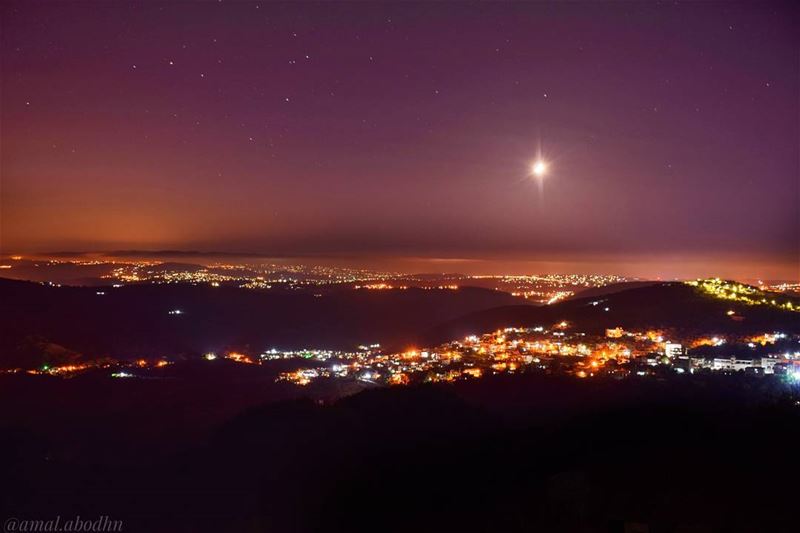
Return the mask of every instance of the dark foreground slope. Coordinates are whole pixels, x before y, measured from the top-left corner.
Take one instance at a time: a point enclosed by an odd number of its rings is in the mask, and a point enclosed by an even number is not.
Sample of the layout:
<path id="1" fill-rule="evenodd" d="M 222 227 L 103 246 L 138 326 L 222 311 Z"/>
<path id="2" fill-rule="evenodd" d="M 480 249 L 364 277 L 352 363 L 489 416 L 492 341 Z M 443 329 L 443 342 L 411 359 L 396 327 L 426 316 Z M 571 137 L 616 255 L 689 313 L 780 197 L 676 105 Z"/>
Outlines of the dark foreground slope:
<path id="1" fill-rule="evenodd" d="M 94 408 L 61 411 L 60 432 L 71 426 L 73 434 L 65 440 L 48 425 L 37 424 L 38 416 L 21 417 L 15 425 L 0 424 L 0 467 L 4 473 L 1 502 L 8 517 L 107 516 L 125 521 L 125 531 L 262 531 L 266 532 L 359 531 L 588 531 L 708 532 L 795 531 L 795 483 L 800 467 L 790 450 L 800 437 L 800 412 L 791 389 L 772 378 L 740 376 L 674 376 L 665 380 L 604 381 L 520 375 L 442 386 L 370 390 L 325 406 L 309 399 L 270 403 L 248 410 L 205 431 L 165 432 L 163 453 L 133 453 L 138 442 L 158 451 L 158 430 L 185 423 L 180 412 L 192 407 L 152 409 L 160 400 L 169 404 L 169 383 L 151 384 L 149 396 L 109 411 L 100 401 Z M 73 405 L 73 396 L 92 397 L 91 383 L 66 380 L 52 396 L 41 387 L 3 388 L 1 405 L 23 411 L 30 401 Z M 112 432 L 127 425 L 128 445 L 115 454 Z M 148 416 L 131 416 L 140 408 L 148 408 Z"/>
<path id="2" fill-rule="evenodd" d="M 55 357 L 73 352 L 88 356 L 135 357 L 154 357 L 218 351 L 230 347 L 258 352 L 274 347 L 287 349 L 308 347 L 351 349 L 363 343 L 403 343 L 414 334 L 469 312 L 505 305 L 517 301 L 508 294 L 484 289 L 434 290 L 415 289 L 379 291 L 359 290 L 328 291 L 319 296 L 303 291 L 255 291 L 237 288 L 183 285 L 143 285 L 114 288 L 58 287 L 0 279 L 0 366 L 39 366 L 43 353 Z M 182 314 L 169 314 L 173 310 L 180 310 Z"/>
<path id="3" fill-rule="evenodd" d="M 781 310 L 767 306 L 751 306 L 710 297 L 685 284 L 676 282 L 654 284 L 605 295 L 564 301 L 554 305 L 538 307 L 526 306 L 508 306 L 472 313 L 430 330 L 423 337 L 424 343 L 435 343 L 505 327 L 549 327 L 558 322 L 567 321 L 578 331 L 601 333 L 606 329 L 621 326 L 630 330 L 653 328 L 675 329 L 691 334 L 741 334 L 778 331 L 800 332 L 800 313 Z M 735 318 L 728 315 L 731 310 L 735 311 Z"/>

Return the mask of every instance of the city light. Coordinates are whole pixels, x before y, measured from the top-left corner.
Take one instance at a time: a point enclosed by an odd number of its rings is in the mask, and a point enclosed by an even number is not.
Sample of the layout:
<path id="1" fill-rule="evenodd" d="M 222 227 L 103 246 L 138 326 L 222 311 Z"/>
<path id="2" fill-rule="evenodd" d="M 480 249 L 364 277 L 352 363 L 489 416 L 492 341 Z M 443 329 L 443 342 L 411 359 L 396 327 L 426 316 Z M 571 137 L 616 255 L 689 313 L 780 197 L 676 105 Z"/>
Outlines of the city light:
<path id="1" fill-rule="evenodd" d="M 239 363 L 250 364 L 254 364 L 253 359 L 246 355 L 236 352 L 231 352 L 226 355 L 226 358 Z"/>
<path id="2" fill-rule="evenodd" d="M 767 306 L 794 312 L 800 312 L 800 304 L 785 296 L 778 298 L 776 292 L 763 290 L 746 284 L 723 280 L 719 278 L 711 278 L 685 282 L 689 285 L 695 287 L 703 293 L 715 298 L 733 301 L 750 306 Z"/>

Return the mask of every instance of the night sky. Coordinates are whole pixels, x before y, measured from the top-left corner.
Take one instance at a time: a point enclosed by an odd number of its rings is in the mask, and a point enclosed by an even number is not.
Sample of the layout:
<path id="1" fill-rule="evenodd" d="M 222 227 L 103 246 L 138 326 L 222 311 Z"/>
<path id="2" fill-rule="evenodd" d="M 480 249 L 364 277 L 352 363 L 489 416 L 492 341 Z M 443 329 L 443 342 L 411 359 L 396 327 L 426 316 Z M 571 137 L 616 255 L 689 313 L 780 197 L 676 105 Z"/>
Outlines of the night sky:
<path id="1" fill-rule="evenodd" d="M 251 252 L 279 256 L 310 256 L 415 270 L 493 272 L 600 271 L 647 276 L 723 275 L 797 279 L 800 235 L 798 10 L 789 3 L 729 3 L 409 4 L 263 4 L 226 1 L 202 3 L 107 2 L 3 3 L 2 17 L 2 251 L 165 249 Z M 541 185 L 529 172 L 539 153 L 549 166 Z"/>

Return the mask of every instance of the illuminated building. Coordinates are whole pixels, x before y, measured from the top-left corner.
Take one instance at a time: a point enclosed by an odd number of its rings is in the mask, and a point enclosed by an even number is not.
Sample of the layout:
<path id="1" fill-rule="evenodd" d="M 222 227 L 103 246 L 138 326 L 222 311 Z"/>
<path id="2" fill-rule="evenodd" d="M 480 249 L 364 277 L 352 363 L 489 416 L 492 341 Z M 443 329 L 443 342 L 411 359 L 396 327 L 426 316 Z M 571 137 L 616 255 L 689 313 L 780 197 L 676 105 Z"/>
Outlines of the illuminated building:
<path id="1" fill-rule="evenodd" d="M 667 342 L 665 346 L 664 352 L 667 357 L 674 358 L 678 356 L 682 355 L 683 351 L 682 345 L 677 343 Z"/>

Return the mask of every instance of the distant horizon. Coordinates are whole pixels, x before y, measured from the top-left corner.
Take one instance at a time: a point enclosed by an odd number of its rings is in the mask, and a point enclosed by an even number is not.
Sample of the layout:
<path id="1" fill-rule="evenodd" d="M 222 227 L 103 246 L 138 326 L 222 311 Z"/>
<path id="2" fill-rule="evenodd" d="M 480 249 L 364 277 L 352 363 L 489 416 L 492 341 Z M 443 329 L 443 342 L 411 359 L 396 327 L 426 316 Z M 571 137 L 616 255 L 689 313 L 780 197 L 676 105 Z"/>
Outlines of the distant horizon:
<path id="1" fill-rule="evenodd" d="M 130 260 L 150 258 L 161 260 L 195 260 L 204 263 L 214 259 L 238 259 L 248 263 L 267 262 L 330 266 L 409 274 L 461 274 L 474 276 L 489 275 L 601 274 L 656 281 L 682 280 L 715 277 L 745 281 L 800 281 L 800 265 L 753 262 L 747 270 L 747 263 L 730 260 L 721 265 L 711 266 L 702 259 L 690 259 L 667 255 L 664 260 L 647 260 L 631 258 L 625 262 L 606 255 L 595 260 L 580 260 L 565 258 L 560 260 L 490 257 L 449 257 L 319 253 L 297 254 L 272 254 L 255 251 L 202 250 L 194 249 L 131 249 L 98 250 L 2 251 L 2 257 L 9 258 L 16 255 L 39 258 L 64 259 L 94 256 L 101 258 Z"/>

